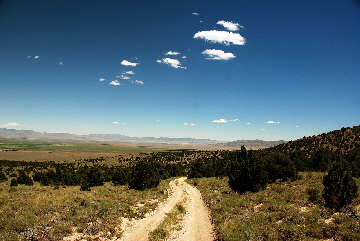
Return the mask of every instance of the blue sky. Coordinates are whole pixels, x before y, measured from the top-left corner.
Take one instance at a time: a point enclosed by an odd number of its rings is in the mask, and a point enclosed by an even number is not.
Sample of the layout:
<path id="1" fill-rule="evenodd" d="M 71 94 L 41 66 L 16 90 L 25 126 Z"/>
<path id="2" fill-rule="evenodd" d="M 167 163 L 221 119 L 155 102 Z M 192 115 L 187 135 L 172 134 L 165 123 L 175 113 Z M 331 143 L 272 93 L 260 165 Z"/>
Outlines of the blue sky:
<path id="1" fill-rule="evenodd" d="M 291 140 L 360 124 L 360 5 L 356 0 L 333 1 L 302 0 L 284 1 L 197 0 L 171 1 L 148 0 L 120 1 L 45 1 L 5 0 L 0 2 L 0 128 L 29 129 L 42 132 L 63 132 L 75 134 L 107 133 L 141 137 L 152 136 L 206 138 L 227 141 L 240 139 Z"/>

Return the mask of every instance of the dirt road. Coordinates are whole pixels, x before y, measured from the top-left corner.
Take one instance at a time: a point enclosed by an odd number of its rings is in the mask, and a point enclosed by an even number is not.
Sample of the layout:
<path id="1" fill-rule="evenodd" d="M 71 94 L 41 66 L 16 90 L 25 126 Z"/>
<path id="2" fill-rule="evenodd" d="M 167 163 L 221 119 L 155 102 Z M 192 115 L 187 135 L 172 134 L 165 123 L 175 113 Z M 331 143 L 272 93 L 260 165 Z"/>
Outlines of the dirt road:
<path id="1" fill-rule="evenodd" d="M 201 197 L 201 195 L 198 189 L 185 182 L 186 177 L 182 177 L 171 182 L 170 185 L 172 193 L 164 203 L 150 216 L 131 224 L 131 226 L 126 229 L 122 236 L 121 240 L 128 241 L 137 241 L 148 240 L 148 236 L 149 232 L 157 228 L 157 227 L 163 220 L 168 212 L 172 210 L 176 204 L 183 200 L 186 196 L 186 205 L 185 203 L 186 214 L 182 224 L 182 229 L 176 233 L 175 238 L 173 234 L 171 240 L 180 240 L 209 241 L 214 240 L 213 228 L 209 217 L 209 213 Z"/>

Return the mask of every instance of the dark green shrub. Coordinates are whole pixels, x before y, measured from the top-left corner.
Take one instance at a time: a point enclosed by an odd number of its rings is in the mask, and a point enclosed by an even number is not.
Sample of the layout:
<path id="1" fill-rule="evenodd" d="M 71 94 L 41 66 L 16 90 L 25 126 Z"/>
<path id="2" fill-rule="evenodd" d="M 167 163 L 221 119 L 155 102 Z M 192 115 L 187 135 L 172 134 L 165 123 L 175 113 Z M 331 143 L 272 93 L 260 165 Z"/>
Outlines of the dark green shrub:
<path id="1" fill-rule="evenodd" d="M 123 168 L 117 168 L 113 171 L 112 176 L 112 181 L 115 186 L 120 185 L 125 185 L 127 182 L 127 174 L 125 169 Z"/>
<path id="2" fill-rule="evenodd" d="M 266 169 L 269 175 L 269 180 L 270 182 L 274 182 L 277 180 L 283 181 L 296 179 L 297 175 L 297 172 L 295 166 L 293 162 L 288 155 L 285 154 L 280 152 L 276 152 L 274 153 L 269 153 L 267 157 L 266 158 Z"/>
<path id="3" fill-rule="evenodd" d="M 320 193 L 319 189 L 315 188 L 309 188 L 308 190 L 307 188 L 307 193 L 309 197 L 309 201 L 313 203 L 319 203 L 320 201 Z"/>
<path id="4" fill-rule="evenodd" d="M 255 192 L 259 191 L 265 188 L 267 184 L 268 178 L 268 173 L 264 170 L 264 166 L 262 162 L 254 155 L 253 151 L 247 151 L 245 147 L 242 147 L 242 150 L 234 153 L 230 160 L 230 166 L 228 174 L 229 180 L 229 184 L 230 188 L 237 192 L 241 192 L 240 193 L 248 191 Z"/>
<path id="5" fill-rule="evenodd" d="M 23 170 L 19 171 L 19 175 L 17 179 L 18 184 L 23 184 L 28 186 L 32 186 L 34 183 L 33 184 L 33 179 L 24 172 L 26 171 L 21 171 Z"/>
<path id="6" fill-rule="evenodd" d="M 4 172 L 2 171 L 0 171 L 0 181 L 7 181 L 8 179 Z"/>
<path id="7" fill-rule="evenodd" d="M 18 186 L 18 182 L 17 179 L 12 179 L 10 183 L 10 185 L 11 187 L 16 186 Z"/>
<path id="8" fill-rule="evenodd" d="M 130 176 L 128 184 L 130 189 L 142 190 L 147 189 L 149 189 L 158 186 L 160 182 L 160 177 L 158 172 L 156 163 L 153 161 L 149 161 L 141 160 L 131 167 L 131 169 Z"/>
<path id="9" fill-rule="evenodd" d="M 17 177 L 17 174 L 16 173 L 12 173 L 11 172 L 10 177 Z"/>
<path id="10" fill-rule="evenodd" d="M 215 173 L 213 167 L 211 164 L 212 163 L 206 163 L 205 160 L 201 159 L 197 159 L 190 164 L 190 168 L 188 174 L 188 178 L 193 178 L 212 177 L 216 175 L 214 175 Z"/>
<path id="11" fill-rule="evenodd" d="M 90 184 L 86 181 L 85 181 L 81 184 L 80 189 L 80 191 L 91 191 L 91 189 Z"/>
<path id="12" fill-rule="evenodd" d="M 323 182 L 324 188 L 323 197 L 325 201 L 325 205 L 331 210 L 340 211 L 344 207 L 350 204 L 358 195 L 358 188 L 354 178 L 353 178 L 351 170 L 346 162 L 340 157 L 338 161 L 334 163 L 328 174 L 324 178 Z"/>

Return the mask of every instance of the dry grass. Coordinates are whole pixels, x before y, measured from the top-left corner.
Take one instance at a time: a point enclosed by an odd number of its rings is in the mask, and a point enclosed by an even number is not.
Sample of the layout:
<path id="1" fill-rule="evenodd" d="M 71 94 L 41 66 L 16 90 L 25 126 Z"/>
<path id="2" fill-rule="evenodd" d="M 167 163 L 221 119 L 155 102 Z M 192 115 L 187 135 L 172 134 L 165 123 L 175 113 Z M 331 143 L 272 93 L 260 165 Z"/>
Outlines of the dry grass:
<path id="1" fill-rule="evenodd" d="M 122 217 L 131 218 L 142 218 L 148 212 L 154 209 L 158 203 L 167 198 L 167 190 L 169 187 L 169 180 L 165 180 L 157 187 L 149 190 L 141 191 L 131 190 L 124 186 L 112 186 L 109 182 L 100 187 L 92 187 L 89 192 L 80 191 L 80 187 L 62 187 L 56 188 L 48 186 L 41 186 L 37 183 L 33 186 L 28 186 L 20 185 L 16 187 L 10 187 L 8 182 L 0 183 L 0 240 L 60 240 L 74 232 L 78 232 L 87 235 L 92 235 L 96 234 L 102 237 L 120 237 L 123 230 L 120 229 Z"/>
<path id="2" fill-rule="evenodd" d="M 360 202 L 360 198 L 356 199 L 351 207 L 347 208 L 345 212 L 333 215 L 324 208 L 321 204 L 321 196 L 317 203 L 309 202 L 308 188 L 315 188 L 322 191 L 322 173 L 302 173 L 302 179 L 292 182 L 276 183 L 270 184 L 266 190 L 255 193 L 248 193 L 242 194 L 234 193 L 227 184 L 228 178 L 202 178 L 189 180 L 189 182 L 196 183 L 212 213 L 212 217 L 216 230 L 218 239 L 223 240 L 323 240 L 327 239 L 344 240 L 360 240 L 360 210 L 354 206 L 359 206 Z"/>

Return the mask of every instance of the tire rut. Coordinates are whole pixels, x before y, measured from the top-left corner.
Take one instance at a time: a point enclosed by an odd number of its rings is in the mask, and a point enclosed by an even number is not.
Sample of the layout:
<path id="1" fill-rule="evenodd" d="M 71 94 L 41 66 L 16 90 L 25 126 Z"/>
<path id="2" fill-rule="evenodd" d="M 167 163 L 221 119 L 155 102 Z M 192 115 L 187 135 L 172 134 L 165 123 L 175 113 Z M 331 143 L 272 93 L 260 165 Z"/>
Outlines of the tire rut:
<path id="1" fill-rule="evenodd" d="M 182 223 L 182 229 L 176 232 L 176 235 L 171 235 L 171 240 L 185 241 L 193 240 L 206 241 L 210 241 L 214 240 L 214 234 L 212 225 L 209 217 L 209 213 L 201 197 L 201 195 L 198 189 L 185 182 L 186 177 L 182 177 L 170 182 L 172 193 L 165 202 L 158 207 L 152 215 L 137 221 L 129 228 L 125 230 L 120 240 L 129 241 L 143 241 L 148 240 L 149 231 L 150 232 L 157 228 L 164 219 L 167 213 L 171 212 L 175 205 L 184 199 L 185 195 L 187 199 L 185 206 L 186 214 Z"/>

